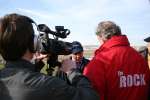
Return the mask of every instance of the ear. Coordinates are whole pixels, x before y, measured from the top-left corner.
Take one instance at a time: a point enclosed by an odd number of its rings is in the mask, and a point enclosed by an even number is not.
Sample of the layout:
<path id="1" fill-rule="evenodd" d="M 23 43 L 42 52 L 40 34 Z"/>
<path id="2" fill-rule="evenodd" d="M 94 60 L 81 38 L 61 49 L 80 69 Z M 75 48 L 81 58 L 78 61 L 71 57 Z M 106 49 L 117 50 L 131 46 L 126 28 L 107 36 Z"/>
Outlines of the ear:
<path id="1" fill-rule="evenodd" d="M 101 43 L 99 44 L 103 44 L 105 42 L 105 38 L 104 40 L 103 36 L 97 35 L 98 41 Z"/>
<path id="2" fill-rule="evenodd" d="M 33 53 L 29 51 L 31 50 L 27 49 L 25 53 L 22 57 L 22 59 L 24 59 L 30 61 L 33 57 Z"/>

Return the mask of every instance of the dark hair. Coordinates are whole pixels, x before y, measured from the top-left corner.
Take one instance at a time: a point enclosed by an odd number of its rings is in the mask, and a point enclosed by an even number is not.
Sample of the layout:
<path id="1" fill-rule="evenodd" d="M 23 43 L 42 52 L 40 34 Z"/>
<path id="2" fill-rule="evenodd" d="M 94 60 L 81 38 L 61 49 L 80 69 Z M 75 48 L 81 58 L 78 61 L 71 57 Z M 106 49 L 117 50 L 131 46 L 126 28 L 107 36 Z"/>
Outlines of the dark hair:
<path id="1" fill-rule="evenodd" d="M 29 18 L 25 16 L 13 13 L 14 14 L 10 14 L 6 15 L 0 19 L 0 52 L 2 56 L 5 60 L 11 60 L 9 61 L 16 60 L 17 60 L 21 58 L 25 53 L 28 48 L 31 52 L 32 52 L 34 48 L 34 32 L 33 28 L 32 23 L 28 20 Z"/>
<path id="2" fill-rule="evenodd" d="M 113 22 L 109 21 L 102 21 L 104 22 L 100 22 L 98 25 L 96 34 L 102 36 L 106 39 L 110 39 L 112 36 L 117 35 L 121 35 L 121 31 L 120 27 Z"/>

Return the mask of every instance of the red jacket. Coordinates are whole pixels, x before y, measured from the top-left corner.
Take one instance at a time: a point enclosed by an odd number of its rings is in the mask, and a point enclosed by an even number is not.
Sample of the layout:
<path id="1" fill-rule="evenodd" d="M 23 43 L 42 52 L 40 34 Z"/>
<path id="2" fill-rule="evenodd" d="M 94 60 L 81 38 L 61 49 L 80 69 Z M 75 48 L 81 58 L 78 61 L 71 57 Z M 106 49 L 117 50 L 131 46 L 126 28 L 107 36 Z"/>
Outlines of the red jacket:
<path id="1" fill-rule="evenodd" d="M 94 57 L 86 67 L 84 71 L 84 75 L 86 75 L 91 81 L 93 85 L 93 86 L 99 94 L 101 98 L 100 100 L 147 100 L 148 94 L 148 90 L 150 82 L 150 73 L 147 62 L 144 59 L 136 50 L 131 47 L 126 36 L 122 35 L 123 36 L 114 36 L 109 40 L 104 43 L 97 51 L 96 49 L 95 55 Z"/>

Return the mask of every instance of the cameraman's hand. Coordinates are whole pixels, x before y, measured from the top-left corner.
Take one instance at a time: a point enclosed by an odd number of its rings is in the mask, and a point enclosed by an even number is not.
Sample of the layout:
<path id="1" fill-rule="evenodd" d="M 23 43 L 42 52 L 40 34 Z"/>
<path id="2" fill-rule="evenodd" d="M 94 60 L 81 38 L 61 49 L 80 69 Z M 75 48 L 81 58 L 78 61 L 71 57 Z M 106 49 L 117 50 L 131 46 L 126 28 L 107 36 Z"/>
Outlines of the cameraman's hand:
<path id="1" fill-rule="evenodd" d="M 62 61 L 62 65 L 60 69 L 62 71 L 66 73 L 68 73 L 74 69 L 76 69 L 76 63 L 70 59 L 66 59 Z"/>
<path id="2" fill-rule="evenodd" d="M 39 52 L 35 53 L 34 58 L 34 59 L 38 61 L 41 60 L 42 60 L 48 56 L 49 55 L 38 53 Z"/>
<path id="3" fill-rule="evenodd" d="M 40 72 L 42 68 L 43 68 L 45 64 L 43 60 L 43 59 L 47 57 L 47 55 L 44 55 L 40 53 L 35 53 L 34 57 L 33 60 L 34 58 L 35 71 Z"/>

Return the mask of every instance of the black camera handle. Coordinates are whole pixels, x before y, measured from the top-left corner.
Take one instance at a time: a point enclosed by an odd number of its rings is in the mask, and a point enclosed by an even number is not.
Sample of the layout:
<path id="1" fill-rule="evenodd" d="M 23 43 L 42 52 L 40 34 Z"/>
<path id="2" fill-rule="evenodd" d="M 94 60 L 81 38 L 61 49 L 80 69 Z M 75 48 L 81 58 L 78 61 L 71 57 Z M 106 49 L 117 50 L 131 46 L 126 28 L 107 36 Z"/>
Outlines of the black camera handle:
<path id="1" fill-rule="evenodd" d="M 58 38 L 65 38 L 70 34 L 70 30 L 69 29 L 65 29 L 61 28 L 63 29 L 57 27 L 63 27 L 61 26 L 55 26 L 56 32 L 51 30 L 50 29 L 47 25 L 43 24 L 39 24 L 38 27 L 39 31 L 44 32 L 47 34 L 51 34 L 57 37 Z"/>

